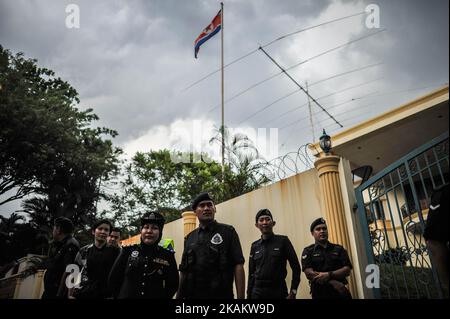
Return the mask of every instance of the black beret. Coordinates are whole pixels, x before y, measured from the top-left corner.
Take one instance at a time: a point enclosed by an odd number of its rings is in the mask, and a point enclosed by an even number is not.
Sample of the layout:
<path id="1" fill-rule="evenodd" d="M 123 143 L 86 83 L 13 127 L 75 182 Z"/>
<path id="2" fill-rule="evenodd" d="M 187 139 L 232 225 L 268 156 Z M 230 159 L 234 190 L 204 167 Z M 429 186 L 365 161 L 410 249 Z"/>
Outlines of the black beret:
<path id="1" fill-rule="evenodd" d="M 258 211 L 255 217 L 255 221 L 258 222 L 259 218 L 262 216 L 269 216 L 273 221 L 273 217 L 269 209 L 262 209 Z"/>
<path id="2" fill-rule="evenodd" d="M 165 220 L 163 216 L 160 213 L 156 212 L 150 212 L 144 214 L 141 219 L 141 227 L 145 225 L 146 224 L 154 224 L 159 226 L 157 227 L 159 227 L 161 231 L 164 225 L 165 221 Z"/>
<path id="3" fill-rule="evenodd" d="M 191 206 L 192 210 L 196 211 L 195 210 L 200 202 L 205 201 L 212 201 L 214 202 L 212 198 L 211 198 L 207 192 L 203 192 L 205 193 L 201 193 L 195 197 L 195 198 L 192 202 Z"/>
<path id="4" fill-rule="evenodd" d="M 321 217 L 322 218 L 317 218 L 317 219 L 313 221 L 310 227 L 310 232 L 313 232 L 314 228 L 318 225 L 322 224 L 326 224 L 326 221 Z"/>

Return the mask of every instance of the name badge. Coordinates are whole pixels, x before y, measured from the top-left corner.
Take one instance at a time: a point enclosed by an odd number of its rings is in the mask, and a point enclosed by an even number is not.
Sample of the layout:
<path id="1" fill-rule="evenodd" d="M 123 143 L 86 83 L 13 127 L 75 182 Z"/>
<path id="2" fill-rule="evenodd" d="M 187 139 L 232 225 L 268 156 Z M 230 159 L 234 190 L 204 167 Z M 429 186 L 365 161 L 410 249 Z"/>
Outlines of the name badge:
<path id="1" fill-rule="evenodd" d="M 169 266 L 169 262 L 163 259 L 159 258 L 154 258 L 153 261 L 154 262 L 158 264 L 164 265 L 165 266 Z"/>

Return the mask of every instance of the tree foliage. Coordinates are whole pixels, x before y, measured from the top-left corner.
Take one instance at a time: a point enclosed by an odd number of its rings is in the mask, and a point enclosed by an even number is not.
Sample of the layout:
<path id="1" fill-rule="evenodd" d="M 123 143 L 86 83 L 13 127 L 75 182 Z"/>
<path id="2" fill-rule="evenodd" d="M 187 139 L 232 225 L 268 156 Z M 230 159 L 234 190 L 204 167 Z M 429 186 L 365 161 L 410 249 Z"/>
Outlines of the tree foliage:
<path id="1" fill-rule="evenodd" d="M 163 150 L 137 153 L 125 168 L 125 179 L 120 182 L 120 191 L 111 196 L 111 212 L 114 220 L 124 227 L 126 236 L 135 234 L 138 228 L 138 219 L 143 213 L 154 210 L 161 212 L 169 222 L 180 217 L 182 212 L 190 209 L 190 204 L 193 198 L 202 191 L 209 191 L 218 203 L 225 201 L 256 189 L 267 183 L 271 180 L 265 169 L 265 161 L 260 158 L 257 150 L 245 135 L 231 135 L 226 131 L 227 136 L 226 141 L 227 164 L 222 172 L 222 166 L 211 159 L 205 154 L 174 152 Z M 212 143 L 220 140 L 220 135 L 211 138 Z M 185 161 L 173 160 L 184 158 Z"/>
<path id="2" fill-rule="evenodd" d="M 23 210 L 31 219 L 30 225 L 39 231 L 48 231 L 55 217 L 64 216 L 71 218 L 76 225 L 81 227 L 93 220 L 96 210 L 96 203 L 103 195 L 101 191 L 101 182 L 107 180 L 118 172 L 120 149 L 113 146 L 111 139 L 117 135 L 116 131 L 103 127 L 95 127 L 94 122 L 99 119 L 92 109 L 80 110 L 78 93 L 69 83 L 56 76 L 52 70 L 38 66 L 36 59 L 25 59 L 22 53 L 14 54 L 0 46 L 0 205 L 28 196 L 22 204 Z"/>

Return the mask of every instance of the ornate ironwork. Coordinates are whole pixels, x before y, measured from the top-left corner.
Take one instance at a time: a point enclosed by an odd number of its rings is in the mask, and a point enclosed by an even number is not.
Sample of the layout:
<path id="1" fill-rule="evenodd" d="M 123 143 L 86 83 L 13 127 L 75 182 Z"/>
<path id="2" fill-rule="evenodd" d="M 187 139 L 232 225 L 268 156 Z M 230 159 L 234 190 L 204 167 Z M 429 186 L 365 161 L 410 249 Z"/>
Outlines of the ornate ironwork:
<path id="1" fill-rule="evenodd" d="M 423 236 L 426 221 L 421 210 L 426 208 L 420 203 L 427 203 L 428 198 L 425 189 L 432 189 L 434 178 L 448 183 L 448 133 L 413 152 L 398 161 L 395 170 L 390 166 L 389 171 L 381 172 L 366 182 L 364 189 L 358 187 L 357 192 L 358 205 L 361 214 L 367 222 L 368 236 L 366 240 L 367 251 L 373 253 L 367 257 L 380 267 L 380 298 L 443 298 L 443 292 Z M 376 210 L 385 211 L 385 214 L 378 214 Z M 376 208 L 372 203 L 379 203 Z M 431 154 L 438 158 L 433 160 Z M 430 174 L 422 174 L 423 170 Z"/>
<path id="2" fill-rule="evenodd" d="M 408 178 L 408 176 L 405 165 L 401 165 L 398 169 L 400 176 L 400 177 L 402 181 Z"/>
<path id="3" fill-rule="evenodd" d="M 408 163 L 408 164 L 411 174 L 414 174 L 418 172 L 418 168 L 416 160 L 416 158 L 409 160 Z"/>
<path id="4" fill-rule="evenodd" d="M 449 141 L 448 139 L 444 141 L 435 146 L 435 148 L 434 148 L 438 157 L 438 159 L 447 158 L 448 158 L 449 150 Z"/>

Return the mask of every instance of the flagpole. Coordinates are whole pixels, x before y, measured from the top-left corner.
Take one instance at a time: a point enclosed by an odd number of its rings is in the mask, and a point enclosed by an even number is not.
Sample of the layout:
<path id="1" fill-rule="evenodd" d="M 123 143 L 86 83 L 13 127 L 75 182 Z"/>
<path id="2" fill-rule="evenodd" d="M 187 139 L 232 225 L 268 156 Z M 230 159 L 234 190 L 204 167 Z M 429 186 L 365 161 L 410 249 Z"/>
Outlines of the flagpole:
<path id="1" fill-rule="evenodd" d="M 222 178 L 224 181 L 225 157 L 225 138 L 224 133 L 225 135 L 224 118 L 224 10 L 224 5 L 222 1 L 221 3 L 221 114 L 221 118 L 222 152 Z"/>

